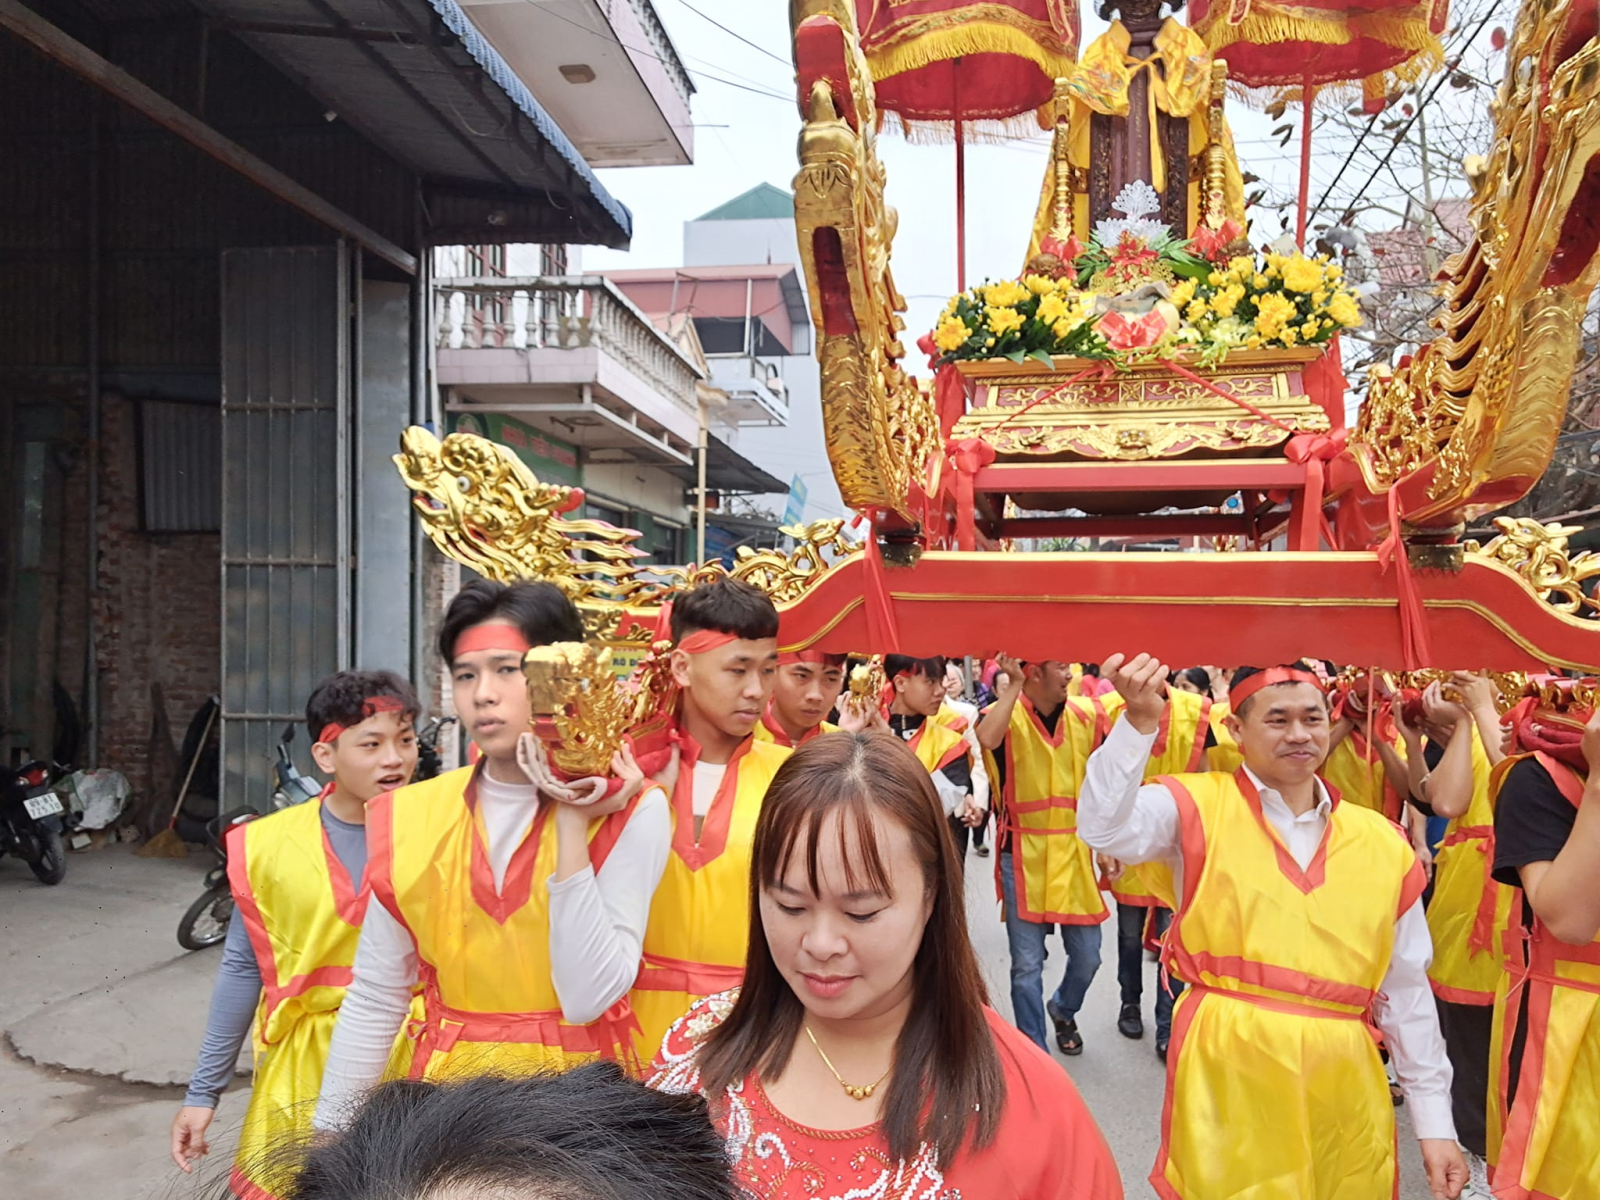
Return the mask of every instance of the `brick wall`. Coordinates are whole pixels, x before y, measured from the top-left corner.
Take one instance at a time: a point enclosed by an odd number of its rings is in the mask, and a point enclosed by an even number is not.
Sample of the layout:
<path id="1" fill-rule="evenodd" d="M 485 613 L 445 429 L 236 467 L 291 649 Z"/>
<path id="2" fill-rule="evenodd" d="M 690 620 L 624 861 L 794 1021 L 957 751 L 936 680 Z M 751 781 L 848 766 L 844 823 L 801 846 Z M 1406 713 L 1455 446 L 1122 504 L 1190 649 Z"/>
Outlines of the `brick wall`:
<path id="1" fill-rule="evenodd" d="M 101 716 L 100 763 L 126 774 L 138 797 L 165 797 L 172 781 L 152 778 L 149 754 L 151 683 L 162 684 L 174 744 L 180 744 L 189 719 L 203 700 L 220 689 L 220 539 L 217 533 L 153 534 L 140 530 L 137 402 L 109 392 L 101 403 L 101 487 L 98 517 L 101 555 L 96 606 Z"/>

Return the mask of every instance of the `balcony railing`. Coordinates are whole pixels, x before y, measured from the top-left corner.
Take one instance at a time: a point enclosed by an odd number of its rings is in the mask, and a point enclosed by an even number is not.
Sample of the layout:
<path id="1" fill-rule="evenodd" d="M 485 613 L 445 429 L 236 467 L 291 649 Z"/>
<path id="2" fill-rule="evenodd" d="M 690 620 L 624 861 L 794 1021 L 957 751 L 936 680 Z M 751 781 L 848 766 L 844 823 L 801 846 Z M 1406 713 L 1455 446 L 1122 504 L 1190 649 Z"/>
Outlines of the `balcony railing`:
<path id="1" fill-rule="evenodd" d="M 606 278 L 589 275 L 457 278 L 436 281 L 439 319 L 436 344 L 441 349 L 573 350 L 595 348 L 612 357 L 687 412 L 696 413 L 695 382 L 702 377 L 695 363 Z"/>

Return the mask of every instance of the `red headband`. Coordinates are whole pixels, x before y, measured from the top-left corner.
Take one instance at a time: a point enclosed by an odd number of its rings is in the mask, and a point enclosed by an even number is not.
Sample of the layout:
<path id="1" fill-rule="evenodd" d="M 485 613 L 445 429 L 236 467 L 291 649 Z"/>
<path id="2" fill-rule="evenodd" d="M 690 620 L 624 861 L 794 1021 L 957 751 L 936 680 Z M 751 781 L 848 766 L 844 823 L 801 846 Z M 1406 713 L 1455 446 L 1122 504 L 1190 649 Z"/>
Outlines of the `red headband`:
<path id="1" fill-rule="evenodd" d="M 738 634 L 707 630 L 699 630 L 685 636 L 675 647 L 689 654 L 701 654 L 721 647 L 740 639 Z"/>
<path id="2" fill-rule="evenodd" d="M 453 657 L 484 650 L 498 650 L 526 654 L 532 647 L 517 627 L 499 622 L 493 622 L 473 626 L 464 631 L 457 639 L 453 652 Z"/>
<path id="3" fill-rule="evenodd" d="M 1236 714 L 1245 702 L 1265 687 L 1287 683 L 1307 683 L 1322 691 L 1323 684 L 1320 678 L 1310 670 L 1288 667 L 1273 667 L 1257 672 L 1229 688 L 1229 705 Z"/>
<path id="4" fill-rule="evenodd" d="M 804 664 L 821 665 L 827 665 L 828 655 L 821 651 L 808 649 L 796 652 L 780 653 L 778 662 L 780 666 Z"/>
<path id="5" fill-rule="evenodd" d="M 391 696 L 377 696 L 368 699 L 363 705 L 361 719 L 354 724 L 358 724 L 380 713 L 403 711 L 404 706 L 400 700 Z M 317 739 L 318 743 L 331 744 L 342 734 L 354 726 L 333 722 L 324 725 Z"/>

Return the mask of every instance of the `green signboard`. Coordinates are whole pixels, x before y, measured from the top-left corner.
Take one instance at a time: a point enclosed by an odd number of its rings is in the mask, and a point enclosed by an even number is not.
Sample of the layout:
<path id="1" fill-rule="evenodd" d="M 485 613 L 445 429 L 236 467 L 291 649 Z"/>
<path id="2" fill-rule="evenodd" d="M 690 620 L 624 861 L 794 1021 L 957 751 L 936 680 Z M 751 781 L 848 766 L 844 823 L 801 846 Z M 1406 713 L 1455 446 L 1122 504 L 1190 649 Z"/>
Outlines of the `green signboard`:
<path id="1" fill-rule="evenodd" d="M 465 432 L 479 435 L 515 451 L 524 462 L 542 481 L 572 486 L 581 486 L 581 467 L 576 446 L 509 416 L 488 411 L 450 414 L 450 432 Z"/>

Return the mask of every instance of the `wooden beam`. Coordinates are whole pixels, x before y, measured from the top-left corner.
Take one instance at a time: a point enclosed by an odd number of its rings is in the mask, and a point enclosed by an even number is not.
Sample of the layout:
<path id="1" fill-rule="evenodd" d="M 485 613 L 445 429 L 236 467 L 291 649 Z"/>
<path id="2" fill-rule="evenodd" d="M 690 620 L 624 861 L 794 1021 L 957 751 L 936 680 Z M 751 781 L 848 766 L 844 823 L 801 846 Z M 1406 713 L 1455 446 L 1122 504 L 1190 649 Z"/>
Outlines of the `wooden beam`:
<path id="1" fill-rule="evenodd" d="M 998 522 L 995 536 L 1011 538 L 1092 537 L 1111 537 L 1140 540 L 1161 537 L 1233 535 L 1250 536 L 1249 518 L 1236 514 L 1198 513 L 1169 515 L 1018 518 Z"/>
<path id="2" fill-rule="evenodd" d="M 1305 467 L 1282 459 L 1209 459 L 1132 462 L 1076 462 L 995 464 L 978 470 L 974 483 L 976 492 L 1037 493 L 1041 492 L 1078 493 L 1110 491 L 1232 491 L 1250 487 L 1261 491 L 1304 488 Z"/>
<path id="3" fill-rule="evenodd" d="M 287 204 L 408 274 L 417 274 L 416 257 L 236 143 L 68 35 L 16 0 L 0 0 L 0 25 L 37 50 L 248 179 Z"/>

